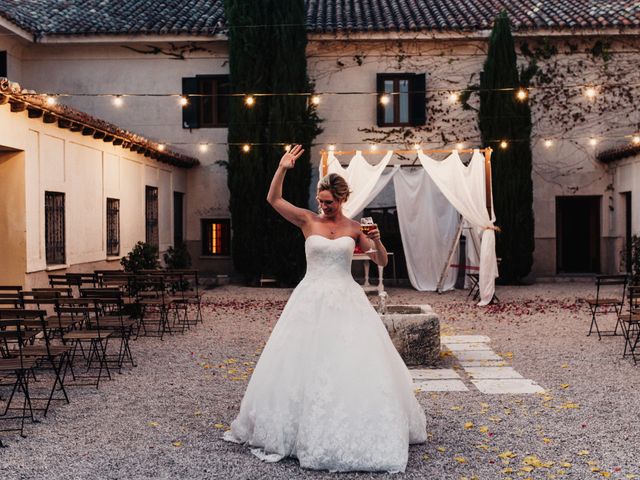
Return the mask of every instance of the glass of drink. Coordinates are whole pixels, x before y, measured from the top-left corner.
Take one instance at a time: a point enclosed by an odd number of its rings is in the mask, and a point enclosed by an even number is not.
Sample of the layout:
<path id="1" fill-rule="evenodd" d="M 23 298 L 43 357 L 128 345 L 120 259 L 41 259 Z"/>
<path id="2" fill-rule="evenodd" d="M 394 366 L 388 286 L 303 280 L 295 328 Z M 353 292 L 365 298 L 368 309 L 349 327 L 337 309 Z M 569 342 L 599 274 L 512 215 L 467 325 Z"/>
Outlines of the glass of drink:
<path id="1" fill-rule="evenodd" d="M 361 227 L 361 231 L 366 235 L 372 230 L 377 227 L 372 218 L 373 217 L 362 217 L 360 223 Z M 374 252 L 378 251 L 372 248 L 367 249 L 369 250 L 363 252 L 367 254 L 372 253 L 376 253 Z"/>

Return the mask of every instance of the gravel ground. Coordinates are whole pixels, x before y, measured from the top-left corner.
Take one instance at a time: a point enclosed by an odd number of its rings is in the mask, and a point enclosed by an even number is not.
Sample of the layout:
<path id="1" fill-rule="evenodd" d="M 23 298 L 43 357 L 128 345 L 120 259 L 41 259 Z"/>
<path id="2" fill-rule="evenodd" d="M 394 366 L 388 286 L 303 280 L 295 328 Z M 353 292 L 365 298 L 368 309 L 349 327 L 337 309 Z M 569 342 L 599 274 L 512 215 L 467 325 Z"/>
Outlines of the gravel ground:
<path id="1" fill-rule="evenodd" d="M 411 447 L 406 474 L 393 476 L 411 479 L 455 479 L 640 478 L 640 366 L 622 357 L 622 337 L 587 337 L 589 311 L 578 299 L 591 295 L 594 289 L 591 283 L 566 283 L 497 288 L 501 303 L 487 308 L 476 308 L 463 291 L 439 295 L 403 289 L 389 289 L 389 304 L 430 303 L 441 317 L 443 334 L 482 334 L 491 337 L 491 347 L 524 376 L 545 387 L 547 394 L 526 395 L 486 395 L 473 388 L 463 373 L 469 392 L 421 393 L 417 397 L 427 413 L 428 443 Z M 388 478 L 386 474 L 356 473 L 335 474 L 302 470 L 294 459 L 272 464 L 262 463 L 242 447 L 221 441 L 222 432 L 236 415 L 252 367 L 291 291 L 284 289 L 252 289 L 228 285 L 206 293 L 205 323 L 183 334 L 159 339 L 142 337 L 131 345 L 139 365 L 116 375 L 97 390 L 85 387 L 71 389 L 71 405 L 56 403 L 46 419 L 26 427 L 27 439 L 9 433 L 0 437 L 10 447 L 0 450 L 0 479 L 32 478 L 63 479 L 179 478 L 280 479 L 319 478 Z M 454 357 L 444 356 L 441 367 L 457 367 Z"/>

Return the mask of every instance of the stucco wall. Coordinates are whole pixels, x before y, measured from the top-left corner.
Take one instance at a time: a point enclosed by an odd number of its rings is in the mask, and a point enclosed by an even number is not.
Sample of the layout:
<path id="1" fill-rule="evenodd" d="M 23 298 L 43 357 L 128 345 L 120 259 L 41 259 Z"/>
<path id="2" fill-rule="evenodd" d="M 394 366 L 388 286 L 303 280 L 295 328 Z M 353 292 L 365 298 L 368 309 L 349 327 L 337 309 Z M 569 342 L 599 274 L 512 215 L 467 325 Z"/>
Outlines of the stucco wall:
<path id="1" fill-rule="evenodd" d="M 556 196 L 591 195 L 602 196 L 601 229 L 601 270 L 615 271 L 620 261 L 616 258 L 622 232 L 617 213 L 621 207 L 619 178 L 613 169 L 596 161 L 596 152 L 625 142 L 631 126 L 640 123 L 633 93 L 621 87 L 602 91 L 595 101 L 586 100 L 580 88 L 547 88 L 591 83 L 640 84 L 640 72 L 637 68 L 640 39 L 628 37 L 598 39 L 578 36 L 570 37 L 534 38 L 516 37 L 520 65 L 525 66 L 535 58 L 543 74 L 534 78 L 530 100 L 534 125 L 532 144 L 536 246 L 533 273 L 536 277 L 556 274 Z M 371 142 L 388 141 L 388 147 L 403 147 L 418 142 L 426 148 L 454 148 L 459 141 L 469 148 L 480 145 L 476 112 L 448 102 L 449 93 L 477 84 L 486 55 L 487 41 L 481 38 L 403 39 L 364 39 L 358 36 L 339 40 L 329 35 L 311 35 L 308 47 L 308 70 L 317 92 L 324 93 L 318 112 L 325 122 L 312 156 L 317 163 L 320 150 L 333 142 L 340 150 L 367 149 Z M 131 50 L 150 50 L 143 42 L 129 45 L 21 45 L 12 49 L 23 85 L 41 91 L 84 93 L 180 93 L 182 77 L 204 74 L 228 73 L 227 48 L 223 42 L 200 42 L 189 52 L 189 44 L 157 45 L 163 53 L 148 54 Z M 183 183 L 187 216 L 185 238 L 198 268 L 229 271 L 229 259 L 200 259 L 200 219 L 229 217 L 226 171 L 214 162 L 228 158 L 226 145 L 211 146 L 206 154 L 197 150 L 198 143 L 226 143 L 226 129 L 202 129 L 186 130 L 181 127 L 181 111 L 174 97 L 126 97 L 124 109 L 113 108 L 108 97 L 66 97 L 64 101 L 129 129 L 169 144 L 200 159 L 203 165 L 189 171 Z M 424 127 L 398 131 L 376 127 L 376 73 L 414 72 L 427 73 L 427 123 Z M 596 147 L 588 144 L 591 135 L 600 139 Z M 367 92 L 359 95 L 335 95 L 342 92 Z M 553 147 L 543 145 L 546 138 L 553 138 Z M 470 107 L 477 107 L 477 97 L 471 96 Z M 394 197 L 388 190 L 383 204 Z M 634 231 L 640 232 L 638 220 L 634 220 Z M 171 56 L 182 51 L 184 60 Z M 167 231 L 161 233 L 162 243 L 167 237 Z M 136 166 L 121 167 L 135 172 Z"/>
<path id="2" fill-rule="evenodd" d="M 160 249 L 165 250 L 173 241 L 173 190 L 184 191 L 186 180 L 186 170 L 154 161 L 108 143 L 58 128 L 55 124 L 45 124 L 39 119 L 28 119 L 27 112 L 11 113 L 9 104 L 0 106 L 0 147 L 18 150 L 20 155 L 2 154 L 3 168 L 10 168 L 5 175 L 0 175 L 2 183 L 2 217 L 0 221 L 17 234 L 13 237 L 22 239 L 0 249 L 0 261 L 2 265 L 19 261 L 24 263 L 22 270 L 36 278 L 47 278 L 41 273 L 61 267 L 47 265 L 44 235 L 44 200 L 45 190 L 65 193 L 66 268 L 75 271 L 82 270 L 82 266 L 107 261 L 106 248 L 106 197 L 120 198 L 120 255 L 125 255 L 137 241 L 145 239 L 145 185 L 157 186 L 159 190 L 159 217 Z M 23 204 L 19 209 L 18 198 Z M 119 267 L 117 261 L 113 267 Z"/>

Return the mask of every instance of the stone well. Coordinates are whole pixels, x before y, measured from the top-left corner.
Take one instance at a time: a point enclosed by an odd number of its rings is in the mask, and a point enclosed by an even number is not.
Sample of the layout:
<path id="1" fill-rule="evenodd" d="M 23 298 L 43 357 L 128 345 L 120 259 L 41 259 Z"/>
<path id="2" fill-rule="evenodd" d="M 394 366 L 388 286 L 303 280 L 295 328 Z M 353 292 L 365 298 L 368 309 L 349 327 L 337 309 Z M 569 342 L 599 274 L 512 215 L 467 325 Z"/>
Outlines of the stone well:
<path id="1" fill-rule="evenodd" d="M 433 366 L 437 364 L 440 358 L 440 335 L 439 318 L 429 305 L 386 305 L 385 313 L 380 315 L 383 322 L 388 331 L 393 343 L 407 366 Z"/>

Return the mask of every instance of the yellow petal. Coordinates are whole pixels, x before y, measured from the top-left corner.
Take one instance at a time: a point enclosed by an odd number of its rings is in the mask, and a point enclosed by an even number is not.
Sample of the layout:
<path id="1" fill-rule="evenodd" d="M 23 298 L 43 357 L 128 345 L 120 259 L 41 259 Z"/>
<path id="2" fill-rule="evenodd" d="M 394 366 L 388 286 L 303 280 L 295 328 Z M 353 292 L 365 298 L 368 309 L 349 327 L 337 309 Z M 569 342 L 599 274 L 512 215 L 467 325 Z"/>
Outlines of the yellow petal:
<path id="1" fill-rule="evenodd" d="M 562 462 L 561 464 L 560 462 L 560 466 L 561 466 L 565 468 L 571 468 L 572 466 L 572 464 L 568 462 Z"/>
<path id="2" fill-rule="evenodd" d="M 543 438 L 543 442 L 547 444 L 550 443 L 552 443 L 552 440 L 548 438 Z"/>
<path id="3" fill-rule="evenodd" d="M 464 428 L 467 429 L 472 429 L 474 426 L 473 422 L 467 422 L 464 424 Z"/>
<path id="4" fill-rule="evenodd" d="M 513 469 L 511 467 L 507 467 L 503 469 L 502 472 L 506 474 L 513 473 Z"/>
<path id="5" fill-rule="evenodd" d="M 534 470 L 534 467 L 530 466 L 527 466 L 523 467 L 519 470 L 526 472 L 530 472 Z"/>
<path id="6" fill-rule="evenodd" d="M 446 451 L 445 447 L 440 447 L 442 446 L 438 447 L 437 446 L 437 450 L 440 452 L 444 452 Z"/>
<path id="7" fill-rule="evenodd" d="M 600 473 L 603 477 L 608 478 L 611 476 L 611 473 L 607 471 L 601 471 Z"/>
<path id="8" fill-rule="evenodd" d="M 569 388 L 570 384 L 566 384 L 567 383 L 559 385 L 561 386 L 561 388 L 565 389 Z"/>
<path id="9" fill-rule="evenodd" d="M 590 460 L 586 462 L 586 463 L 591 466 L 595 466 L 599 463 L 596 461 Z"/>
<path id="10" fill-rule="evenodd" d="M 503 458 L 501 459 L 513 458 L 517 456 L 518 455 L 510 451 L 506 451 L 499 454 L 498 457 Z"/>
<path id="11" fill-rule="evenodd" d="M 180 447 L 182 446 L 182 442 L 180 441 L 175 441 L 171 444 L 175 447 Z"/>
<path id="12" fill-rule="evenodd" d="M 222 423 L 217 423 L 213 425 L 214 428 L 219 429 L 225 429 L 226 427 L 226 425 Z"/>
<path id="13" fill-rule="evenodd" d="M 590 471 L 595 473 L 600 472 L 600 469 L 597 467 L 591 467 Z"/>
<path id="14" fill-rule="evenodd" d="M 153 427 L 158 427 L 159 425 L 159 423 L 154 421 L 150 421 L 149 423 L 148 421 L 148 426 Z"/>
<path id="15" fill-rule="evenodd" d="M 487 426 L 483 426 L 479 427 L 479 432 L 482 433 L 487 433 L 489 431 L 489 427 Z"/>
<path id="16" fill-rule="evenodd" d="M 466 459 L 463 457 L 456 457 L 454 458 L 458 463 L 462 463 L 460 464 L 466 463 Z"/>
<path id="17" fill-rule="evenodd" d="M 459 406 L 453 406 L 452 405 L 451 410 L 456 411 L 461 411 L 463 407 Z"/>
<path id="18" fill-rule="evenodd" d="M 582 456 L 589 455 L 590 452 L 587 450 L 582 450 L 577 453 L 578 456 Z"/>
<path id="19" fill-rule="evenodd" d="M 426 461 L 428 461 L 430 459 L 429 455 L 425 454 L 423 454 L 422 459 Z"/>

